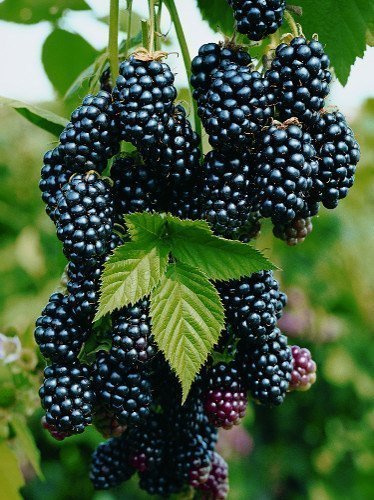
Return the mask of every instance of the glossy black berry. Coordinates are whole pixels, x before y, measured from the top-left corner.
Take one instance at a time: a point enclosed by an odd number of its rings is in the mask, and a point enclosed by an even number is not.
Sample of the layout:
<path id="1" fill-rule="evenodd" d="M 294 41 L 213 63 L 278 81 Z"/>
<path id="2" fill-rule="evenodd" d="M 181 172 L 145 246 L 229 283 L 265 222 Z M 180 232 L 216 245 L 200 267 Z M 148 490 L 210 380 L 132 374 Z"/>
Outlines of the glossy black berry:
<path id="1" fill-rule="evenodd" d="M 60 136 L 61 149 L 61 155 L 66 166 L 75 173 L 84 173 L 90 170 L 95 170 L 101 173 L 105 169 L 108 159 L 118 152 L 119 148 L 119 139 L 116 120 L 108 113 L 108 109 L 112 102 L 112 98 L 110 94 L 104 91 L 100 91 L 97 95 L 89 95 L 84 98 L 82 105 L 75 109 L 71 116 L 71 120 L 63 131 Z"/>
<path id="2" fill-rule="evenodd" d="M 90 424 L 92 420 L 92 413 L 95 396 L 90 378 L 90 372 L 87 366 L 76 361 L 70 364 L 54 364 L 45 368 L 44 373 L 44 381 L 39 391 L 42 405 L 46 413 L 45 417 L 48 424 L 54 427 L 56 431 L 67 432 L 73 434 L 77 434 L 83 432 L 86 426 Z"/>
<path id="3" fill-rule="evenodd" d="M 97 264 L 102 256 L 109 250 L 110 246 L 113 224 L 113 207 L 112 194 L 108 183 L 95 172 L 84 174 L 77 174 L 63 187 L 58 197 L 58 205 L 56 211 L 57 237 L 63 242 L 63 249 L 67 258 L 75 263 L 83 262 L 93 264 Z"/>
<path id="4" fill-rule="evenodd" d="M 51 295 L 48 303 L 37 320 L 34 335 L 37 343 L 43 356 L 54 362 L 69 362 L 74 360 L 78 354 L 83 344 L 87 339 L 90 332 L 89 326 L 82 328 L 76 318 L 73 312 L 67 295 L 59 293 L 55 293 Z"/>
<path id="5" fill-rule="evenodd" d="M 329 93 L 329 85 L 332 78 L 329 68 L 330 61 L 324 50 L 323 45 L 319 42 L 314 40 L 308 41 L 302 37 L 295 37 L 289 44 L 283 43 L 277 47 L 275 57 L 266 76 L 276 95 L 277 109 L 282 120 L 296 117 L 307 124 L 316 120 L 317 114 L 324 106 L 324 99 Z"/>
<path id="6" fill-rule="evenodd" d="M 126 440 L 122 437 L 117 438 L 112 438 L 105 442 L 100 444 L 93 453 L 92 458 L 89 476 L 96 490 L 108 489 L 117 486 L 126 481 L 135 473 L 135 469 L 128 463 L 128 448 Z"/>
<path id="7" fill-rule="evenodd" d="M 343 114 L 339 112 L 321 113 L 311 131 L 317 153 L 319 168 L 318 174 L 314 186 L 314 196 L 317 200 L 321 200 L 324 206 L 331 209 L 338 205 L 339 200 L 346 197 L 350 188 L 354 184 L 356 166 L 360 158 L 360 149 L 358 144 L 351 129 L 347 123 Z"/>
<path id="8" fill-rule="evenodd" d="M 274 406 L 279 405 L 283 402 L 291 380 L 291 375 L 293 366 L 291 349 L 287 344 L 287 338 L 280 331 L 276 327 L 267 342 L 255 348 L 243 341 L 239 344 L 237 361 L 245 387 L 247 388 L 254 399 L 259 403 L 269 406 Z"/>
<path id="9" fill-rule="evenodd" d="M 152 411 L 146 420 L 139 426 L 130 428 L 128 433 L 129 453 L 129 458 L 130 462 L 139 472 L 152 471 L 157 470 L 162 464 L 164 449 L 167 444 L 165 438 L 165 429 L 164 418 L 162 414 Z"/>
<path id="10" fill-rule="evenodd" d="M 250 40 L 258 41 L 276 32 L 283 22 L 283 17 L 286 5 L 285 0 L 228 0 L 229 5 L 233 8 L 236 21 L 237 30 L 241 33 L 247 35 Z"/>
<path id="11" fill-rule="evenodd" d="M 181 439 L 179 446 L 176 446 L 173 454 L 175 459 L 177 475 L 185 482 L 194 487 L 207 481 L 211 467 L 210 453 L 207 444 L 199 434 L 189 434 L 188 439 Z"/>
<path id="12" fill-rule="evenodd" d="M 273 125 L 261 134 L 258 141 L 256 159 L 256 167 L 253 182 L 258 204 L 259 211 L 263 217 L 271 217 L 273 222 L 286 224 L 294 219 L 305 209 L 306 201 L 313 185 L 313 180 L 318 170 L 318 163 L 313 159 L 315 152 L 310 135 L 299 126 L 294 124 L 285 124 L 279 126 Z"/>

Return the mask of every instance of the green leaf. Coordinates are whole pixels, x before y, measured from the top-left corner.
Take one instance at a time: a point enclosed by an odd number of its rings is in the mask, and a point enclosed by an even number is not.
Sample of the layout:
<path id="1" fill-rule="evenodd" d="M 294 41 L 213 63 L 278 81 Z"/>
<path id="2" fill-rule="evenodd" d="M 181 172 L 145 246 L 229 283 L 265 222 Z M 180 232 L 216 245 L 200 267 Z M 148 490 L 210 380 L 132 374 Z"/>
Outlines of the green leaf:
<path id="1" fill-rule="evenodd" d="M 156 213 L 151 213 L 143 212 L 141 213 L 135 213 L 126 215 L 125 220 L 128 230 L 132 239 L 137 241 L 142 240 L 152 241 L 159 240 L 164 235 L 166 223 L 165 218 Z"/>
<path id="2" fill-rule="evenodd" d="M 326 0 L 300 0 L 294 4 L 302 7 L 303 13 L 301 20 L 297 17 L 297 22 L 301 22 L 304 33 L 310 39 L 315 32 L 319 35 L 319 40 L 325 45 L 325 49 L 330 58 L 338 79 L 344 86 L 347 82 L 351 68 L 357 57 L 362 57 L 366 48 L 366 43 L 370 43 L 370 33 L 373 34 L 374 28 L 374 2 L 366 0 Z"/>
<path id="3" fill-rule="evenodd" d="M 26 424 L 25 420 L 19 417 L 14 416 L 12 420 L 12 426 L 15 431 L 18 440 L 22 450 L 31 464 L 34 470 L 40 479 L 44 479 L 44 476 L 41 470 L 40 465 L 40 453 L 37 447 L 32 434 Z"/>
<path id="4" fill-rule="evenodd" d="M 22 498 L 19 490 L 25 484 L 24 479 L 19 467 L 17 459 L 13 451 L 12 451 L 5 440 L 0 443 L 0 461 L 1 465 L 0 470 L 0 474 L 1 494 L 5 500 L 19 500 Z"/>
<path id="5" fill-rule="evenodd" d="M 224 325 L 224 310 L 217 291 L 202 272 L 192 267 L 182 263 L 170 264 L 166 273 L 151 295 L 151 302 L 150 313 L 152 320 L 152 332 L 158 346 L 176 373 L 182 385 L 183 401 L 185 401 L 194 378 L 207 358 L 213 347 L 217 342 Z"/>
<path id="6" fill-rule="evenodd" d="M 82 72 L 86 68 L 97 58 L 98 52 L 81 36 L 62 29 L 55 29 L 47 38 L 44 43 L 42 50 L 42 59 L 43 65 L 49 79 L 59 94 L 63 96 L 67 91 L 71 85 Z"/>
<path id="7" fill-rule="evenodd" d="M 184 221 L 168 216 L 168 231 L 172 254 L 175 258 L 189 265 L 197 268 L 204 272 L 209 278 L 216 280 L 223 280 L 238 279 L 244 276 L 247 276 L 257 271 L 275 269 L 276 267 L 257 250 L 247 244 L 236 241 L 228 240 L 215 236 L 203 226 L 201 225 L 201 221 Z"/>
<path id="8" fill-rule="evenodd" d="M 29 121 L 40 128 L 58 137 L 63 130 L 68 121 L 67 119 L 57 115 L 51 111 L 29 104 L 16 100 L 0 96 L 0 106 L 7 106 L 12 108 Z"/>
<path id="9" fill-rule="evenodd" d="M 215 32 L 219 32 L 225 35 L 232 36 L 234 29 L 234 22 L 233 11 L 226 0 L 197 0 L 197 5 L 200 10 L 203 19 L 208 22 L 211 29 Z"/>
<path id="10" fill-rule="evenodd" d="M 126 243 L 116 249 L 113 255 L 105 265 L 103 274 L 99 307 L 95 319 L 97 320 L 106 314 L 127 305 L 136 303 L 140 299 L 149 294 L 159 281 L 167 266 L 168 258 L 168 249 L 165 245 L 152 242 L 145 244 L 143 240 L 142 242 L 132 242 Z"/>
<path id="11" fill-rule="evenodd" d="M 5 0 L 0 3 L 0 18 L 6 21 L 24 24 L 34 24 L 45 20 L 54 22 L 63 16 L 67 9 L 74 10 L 89 10 L 90 8 L 84 0 L 28 0 Z"/>

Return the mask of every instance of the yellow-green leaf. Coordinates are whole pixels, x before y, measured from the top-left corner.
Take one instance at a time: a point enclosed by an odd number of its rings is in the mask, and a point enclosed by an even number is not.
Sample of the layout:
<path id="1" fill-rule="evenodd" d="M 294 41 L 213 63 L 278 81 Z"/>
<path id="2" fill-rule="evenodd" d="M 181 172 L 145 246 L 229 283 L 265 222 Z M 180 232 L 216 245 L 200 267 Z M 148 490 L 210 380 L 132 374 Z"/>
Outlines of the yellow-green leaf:
<path id="1" fill-rule="evenodd" d="M 5 440 L 0 443 L 0 461 L 1 465 L 0 470 L 0 485 L 1 497 L 7 500 L 18 500 L 22 498 L 19 490 L 24 484 L 24 479 L 20 470 L 16 456 Z"/>

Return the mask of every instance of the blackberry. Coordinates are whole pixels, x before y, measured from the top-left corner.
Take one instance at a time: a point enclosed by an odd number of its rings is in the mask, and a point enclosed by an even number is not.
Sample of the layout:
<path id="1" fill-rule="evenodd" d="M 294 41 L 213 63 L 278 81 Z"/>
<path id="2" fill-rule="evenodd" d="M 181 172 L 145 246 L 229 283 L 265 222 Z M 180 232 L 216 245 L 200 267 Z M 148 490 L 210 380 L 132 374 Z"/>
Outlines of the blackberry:
<path id="1" fill-rule="evenodd" d="M 257 201 L 260 214 L 264 217 L 271 217 L 274 223 L 285 224 L 293 220 L 305 209 L 307 197 L 312 187 L 313 179 L 318 169 L 318 165 L 313 159 L 315 152 L 310 135 L 297 125 L 286 122 L 281 126 L 273 125 L 260 136 L 256 157 L 256 167 L 253 181 L 257 196 Z"/>
<path id="2" fill-rule="evenodd" d="M 155 210 L 161 211 L 163 207 L 160 202 L 161 194 L 161 188 L 156 170 L 151 164 L 145 165 L 136 157 L 132 155 L 127 155 L 116 158 L 111 169 L 111 177 L 114 182 L 113 190 L 115 210 L 120 223 L 123 223 L 123 214 Z"/>
<path id="3" fill-rule="evenodd" d="M 229 429 L 234 425 L 238 425 L 245 414 L 247 404 L 247 400 L 240 375 L 237 368 L 233 364 L 219 363 L 213 367 L 207 375 L 207 384 L 208 390 L 205 396 L 204 404 L 205 410 L 210 421 L 214 426 Z"/>
<path id="4" fill-rule="evenodd" d="M 147 471 L 139 473 L 139 487 L 151 495 L 157 495 L 163 497 L 167 497 L 173 494 L 179 493 L 183 489 L 184 485 L 183 481 L 176 476 L 174 472 L 173 461 L 169 461 L 157 470 Z"/>
<path id="5" fill-rule="evenodd" d="M 243 341 L 238 345 L 238 364 L 240 368 L 243 381 L 253 398 L 259 403 L 269 406 L 274 406 L 279 405 L 283 402 L 291 380 L 292 366 L 292 355 L 291 350 L 287 345 L 287 338 L 282 334 L 278 328 L 275 328 L 269 340 L 262 345 L 254 349 Z"/>
<path id="6" fill-rule="evenodd" d="M 92 482 L 95 489 L 100 490 L 112 488 L 128 480 L 135 473 L 135 469 L 127 463 L 127 444 L 123 437 L 118 438 L 112 438 L 105 442 L 100 444 L 93 453 L 89 477 Z"/>
<path id="7" fill-rule="evenodd" d="M 241 155 L 234 155 L 226 156 L 214 150 L 208 153 L 205 157 L 201 172 L 202 180 L 200 203 L 201 203 L 201 216 L 210 223 L 215 233 L 227 237 L 233 237 L 238 230 L 247 223 L 250 214 L 250 210 L 248 190 L 248 174 L 250 167 L 250 155 L 245 153 Z"/>
<path id="8" fill-rule="evenodd" d="M 150 360 L 155 355 L 155 348 L 152 342 L 149 312 L 149 300 L 142 300 L 133 306 L 125 308 L 112 314 L 112 340 L 111 355 L 120 362 L 129 367 L 139 366 Z"/>
<path id="9" fill-rule="evenodd" d="M 43 166 L 41 170 L 41 179 L 39 185 L 39 187 L 42 193 L 42 198 L 46 206 L 46 212 L 53 221 L 55 220 L 55 211 L 57 204 L 57 198 L 62 186 L 66 184 L 73 173 L 71 169 L 66 168 L 64 164 L 61 152 L 61 147 L 59 146 L 49 151 L 44 155 L 43 162 Z"/>
<path id="10" fill-rule="evenodd" d="M 74 361 L 89 334 L 89 330 L 81 328 L 73 313 L 67 296 L 60 293 L 55 293 L 50 296 L 49 302 L 43 310 L 41 315 L 37 320 L 34 334 L 36 342 L 39 346 L 42 355 L 54 362 L 62 361 L 67 362 Z"/>
<path id="11" fill-rule="evenodd" d="M 130 429 L 128 438 L 129 442 L 129 449 L 130 463 L 140 472 L 156 470 L 161 467 L 163 454 L 165 445 L 165 428 L 163 416 L 152 411 L 146 421 L 139 426 Z"/>
<path id="12" fill-rule="evenodd" d="M 253 273 L 250 277 L 219 284 L 218 288 L 225 308 L 228 321 L 236 337 L 251 343 L 258 344 L 264 343 L 272 333 L 274 328 L 283 308 L 284 295 L 279 290 L 279 285 L 273 275 L 272 271 L 262 271 L 257 273 Z"/>
<path id="13" fill-rule="evenodd" d="M 202 498 L 206 500 L 224 500 L 227 498 L 229 490 L 228 477 L 228 466 L 224 459 L 216 452 L 211 452 L 211 461 L 212 467 L 207 481 L 199 486 L 198 489 L 202 491 Z"/>
<path id="14" fill-rule="evenodd" d="M 151 402 L 151 387 L 148 374 L 147 372 L 139 372 L 129 371 L 128 367 L 117 361 L 106 352 L 99 352 L 94 369 L 93 380 L 95 385 L 97 397 L 116 417 L 120 424 L 137 425 L 148 416 Z"/>
<path id="15" fill-rule="evenodd" d="M 332 78 L 329 68 L 330 62 L 328 57 L 324 52 L 323 45 L 315 40 L 308 41 L 302 37 L 295 37 L 289 44 L 283 43 L 278 46 L 269 71 L 265 75 L 276 93 L 277 107 L 281 119 L 285 120 L 295 116 L 305 123 L 312 123 L 317 118 L 317 112 L 323 108 L 325 98 L 329 93 L 329 85 Z"/>
<path id="16" fill-rule="evenodd" d="M 148 59 L 142 54 L 132 56 L 121 63 L 117 80 L 113 93 L 114 102 L 112 108 L 112 113 L 119 118 L 119 128 L 122 139 L 132 143 L 143 155 L 152 157 L 155 145 L 162 137 L 166 123 L 172 111 L 173 102 L 177 94 L 174 84 L 174 76 L 169 67 L 166 63 Z"/>
<path id="17" fill-rule="evenodd" d="M 273 232 L 274 236 L 286 242 L 290 246 L 294 246 L 298 244 L 303 242 L 308 235 L 312 232 L 313 226 L 311 217 L 304 218 L 300 217 L 295 219 L 287 224 L 281 224 L 273 226 Z"/>
<path id="18" fill-rule="evenodd" d="M 43 416 L 41 421 L 42 425 L 43 428 L 48 431 L 53 438 L 58 441 L 61 441 L 72 435 L 68 432 L 59 431 L 52 425 L 47 423 L 45 416 Z"/>
<path id="19" fill-rule="evenodd" d="M 211 461 L 208 446 L 200 435 L 189 434 L 177 444 L 179 444 L 173 452 L 174 459 L 175 459 L 177 475 L 185 482 L 194 487 L 207 481 L 211 467 Z"/>
<path id="20" fill-rule="evenodd" d="M 90 372 L 88 366 L 80 364 L 78 360 L 70 364 L 54 364 L 45 368 L 44 373 L 44 381 L 39 391 L 42 405 L 46 412 L 46 423 L 59 432 L 75 434 L 82 433 L 87 425 L 91 424 L 92 418 L 92 411 L 95 400 L 95 396 L 90 379 Z"/>
<path id="21" fill-rule="evenodd" d="M 200 98 L 198 111 L 209 138 L 211 146 L 224 152 L 236 150 L 245 150 L 253 145 L 254 137 L 264 126 L 268 124 L 274 113 L 274 95 L 270 89 L 268 80 L 262 77 L 259 72 L 251 70 L 248 66 L 243 66 L 235 63 L 225 64 L 212 71 L 210 85 L 204 96 Z"/>
<path id="22" fill-rule="evenodd" d="M 233 62 L 247 67 L 251 62 L 251 58 L 248 53 L 243 51 L 240 47 L 229 44 L 224 44 L 208 43 L 203 45 L 199 48 L 198 55 L 193 58 L 191 65 L 192 76 L 191 77 L 191 86 L 195 89 L 193 95 L 196 100 L 199 100 L 210 87 L 211 73 L 222 64 Z"/>
<path id="23" fill-rule="evenodd" d="M 234 238 L 244 243 L 247 243 L 253 239 L 255 239 L 260 236 L 261 230 L 261 225 L 260 214 L 257 212 L 251 212 L 245 225 L 240 228 Z"/>
<path id="24" fill-rule="evenodd" d="M 111 76 L 111 71 L 109 65 L 102 73 L 99 80 L 100 84 L 100 90 L 103 91 L 108 92 L 106 93 L 110 94 L 112 93 Z"/>
<path id="25" fill-rule="evenodd" d="M 98 263 L 99 259 L 109 250 L 113 226 L 113 205 L 112 196 L 109 185 L 94 172 L 90 172 L 84 175 L 78 173 L 63 187 L 59 195 L 56 213 L 57 225 L 57 235 L 62 242 L 65 255 L 70 260 L 77 263 L 82 262 L 93 265 Z"/>
<path id="26" fill-rule="evenodd" d="M 293 367 L 289 389 L 291 391 L 306 391 L 316 382 L 316 372 L 317 368 L 316 364 L 313 360 L 309 350 L 295 345 L 291 347 L 293 362 Z"/>
<path id="27" fill-rule="evenodd" d="M 228 0 L 229 5 L 233 8 L 236 21 L 237 30 L 241 33 L 247 35 L 250 40 L 258 41 L 276 32 L 279 27 L 283 24 L 283 17 L 286 6 L 285 0 Z"/>
<path id="28" fill-rule="evenodd" d="M 317 152 L 317 156 L 319 164 L 319 169 L 314 188 L 315 193 L 314 197 L 321 201 L 326 208 L 335 208 L 338 204 L 339 199 L 345 198 L 354 182 L 356 166 L 360 158 L 360 149 L 358 144 L 351 129 L 347 123 L 343 114 L 339 112 L 331 113 L 320 113 L 317 121 L 312 129 L 312 135 Z"/>
<path id="29" fill-rule="evenodd" d="M 117 123 L 108 112 L 108 110 L 112 102 L 112 98 L 110 94 L 104 91 L 101 91 L 95 95 L 89 95 L 84 98 L 82 105 L 75 109 L 71 116 L 71 120 L 60 135 L 60 147 L 61 155 L 66 166 L 75 173 L 84 173 L 91 170 L 95 170 L 101 173 L 105 168 L 108 159 L 118 152 L 119 148 L 119 139 L 117 131 Z"/>

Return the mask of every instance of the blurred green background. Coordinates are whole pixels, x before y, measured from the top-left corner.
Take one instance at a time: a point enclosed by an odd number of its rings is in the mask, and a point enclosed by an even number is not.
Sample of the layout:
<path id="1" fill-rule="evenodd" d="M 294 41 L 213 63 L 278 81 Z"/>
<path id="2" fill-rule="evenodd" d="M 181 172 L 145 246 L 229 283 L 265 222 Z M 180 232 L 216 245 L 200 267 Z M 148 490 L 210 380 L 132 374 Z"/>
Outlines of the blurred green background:
<path id="1" fill-rule="evenodd" d="M 290 336 L 290 343 L 309 347 L 318 365 L 317 382 L 308 393 L 291 393 L 282 407 L 272 410 L 251 406 L 243 427 L 225 433 L 218 444 L 222 453 L 230 462 L 230 500 L 304 499 L 319 500 L 339 499 L 374 499 L 374 427 L 372 363 L 374 356 L 373 337 L 374 271 L 373 260 L 374 238 L 373 224 L 374 190 L 374 99 L 367 99 L 354 112 L 354 119 L 351 124 L 362 148 L 362 156 L 355 185 L 347 199 L 334 211 L 322 210 L 308 239 L 298 247 L 290 248 L 272 237 L 271 228 L 265 225 L 256 244 L 283 270 L 277 274 L 291 300 L 281 326 Z M 37 394 L 42 366 L 33 342 L 33 324 L 51 293 L 58 285 L 65 263 L 54 226 L 45 214 L 38 187 L 42 154 L 56 142 L 55 137 L 39 129 L 8 108 L 0 108 L 1 125 L 0 130 L 0 332 L 12 339 L 12 344 L 0 339 L 0 350 L 9 349 L 8 358 L 0 362 L 0 500 L 18 498 L 14 488 L 21 485 L 22 497 L 31 500 L 83 500 L 138 499 L 147 498 L 132 481 L 114 492 L 94 493 L 88 479 L 89 460 L 93 449 L 103 439 L 92 427 L 83 435 L 58 443 L 41 429 Z M 58 99 L 42 105 L 66 117 L 85 91 L 81 86 L 63 102 L 62 96 L 79 73 L 96 58 L 100 51 L 75 34 L 70 38 L 74 52 L 74 65 L 64 59 L 67 40 L 61 32 L 66 6 L 73 7 L 74 2 L 50 2 L 58 9 L 50 11 L 49 1 L 0 2 L 0 18 L 26 27 L 30 23 L 48 22 L 52 28 L 42 52 L 44 65 Z M 86 2 L 76 2 L 75 7 L 84 8 Z"/>

